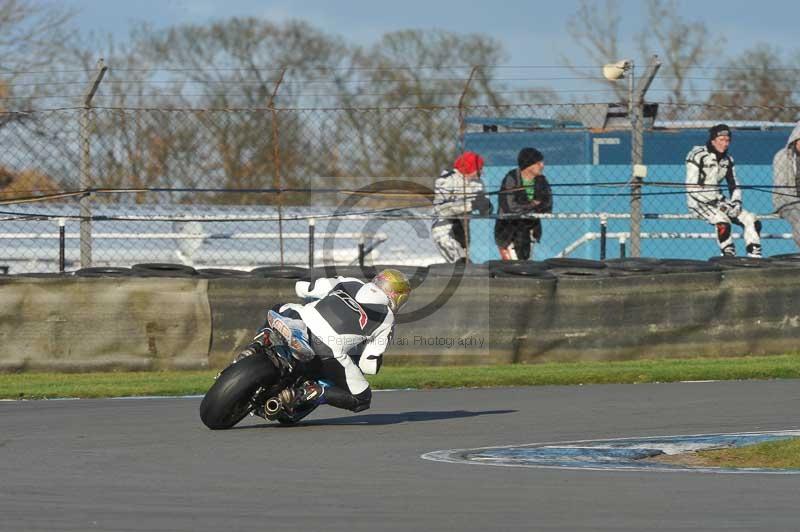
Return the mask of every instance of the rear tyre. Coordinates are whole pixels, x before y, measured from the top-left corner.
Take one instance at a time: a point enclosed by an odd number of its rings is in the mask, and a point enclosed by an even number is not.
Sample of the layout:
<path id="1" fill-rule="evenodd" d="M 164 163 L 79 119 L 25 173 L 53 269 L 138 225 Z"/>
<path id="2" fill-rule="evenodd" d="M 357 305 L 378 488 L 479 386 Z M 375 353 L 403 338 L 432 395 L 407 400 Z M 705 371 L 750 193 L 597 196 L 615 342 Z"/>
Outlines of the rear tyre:
<path id="1" fill-rule="evenodd" d="M 257 354 L 245 358 L 227 367 L 220 375 L 205 395 L 200 406 L 200 417 L 204 424 L 212 430 L 227 429 L 232 427 L 244 418 L 254 407 L 251 403 L 253 396 L 259 387 L 273 385 L 279 380 L 279 374 L 271 361 L 265 356 Z"/>

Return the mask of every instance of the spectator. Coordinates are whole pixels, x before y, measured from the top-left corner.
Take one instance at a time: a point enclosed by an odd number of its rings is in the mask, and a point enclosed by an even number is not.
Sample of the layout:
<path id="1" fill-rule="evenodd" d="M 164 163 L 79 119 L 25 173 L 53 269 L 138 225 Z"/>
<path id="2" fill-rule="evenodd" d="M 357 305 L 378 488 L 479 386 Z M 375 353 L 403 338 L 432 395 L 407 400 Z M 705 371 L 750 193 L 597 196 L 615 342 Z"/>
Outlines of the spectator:
<path id="1" fill-rule="evenodd" d="M 475 211 L 483 215 L 492 213 L 492 205 L 484 193 L 484 185 L 480 178 L 484 162 L 479 154 L 467 151 L 456 159 L 453 169 L 444 171 L 435 182 L 434 211 L 436 216 L 431 231 L 433 239 L 443 257 L 449 262 L 467 261 L 467 244 L 469 237 L 468 215 Z"/>
<path id="2" fill-rule="evenodd" d="M 495 241 L 499 249 L 500 257 L 504 260 L 528 260 L 531 256 L 532 242 L 539 242 L 542 235 L 541 221 L 537 218 L 523 218 L 519 216 L 531 213 L 552 213 L 552 194 L 550 186 L 543 173 L 544 165 L 544 155 L 535 148 L 525 147 L 518 153 L 518 168 L 509 171 L 503 179 L 499 196 L 499 211 L 500 217 L 496 222 L 494 231 Z"/>
<path id="3" fill-rule="evenodd" d="M 736 256 L 736 251 L 731 230 L 731 223 L 743 227 L 748 257 L 761 257 L 762 253 L 760 238 L 761 223 L 754 214 L 742 209 L 742 194 L 736 175 L 734 161 L 728 151 L 731 141 L 731 130 L 726 124 L 717 124 L 709 129 L 709 140 L 704 146 L 695 146 L 687 155 L 686 164 L 687 203 L 689 210 L 716 227 L 719 247 L 723 256 Z M 723 180 L 727 185 L 730 198 L 726 198 L 722 191 Z"/>
<path id="4" fill-rule="evenodd" d="M 780 217 L 790 222 L 795 243 L 800 248 L 800 121 L 798 123 L 788 138 L 787 144 L 776 153 L 773 160 L 773 173 L 774 187 L 773 204 Z"/>

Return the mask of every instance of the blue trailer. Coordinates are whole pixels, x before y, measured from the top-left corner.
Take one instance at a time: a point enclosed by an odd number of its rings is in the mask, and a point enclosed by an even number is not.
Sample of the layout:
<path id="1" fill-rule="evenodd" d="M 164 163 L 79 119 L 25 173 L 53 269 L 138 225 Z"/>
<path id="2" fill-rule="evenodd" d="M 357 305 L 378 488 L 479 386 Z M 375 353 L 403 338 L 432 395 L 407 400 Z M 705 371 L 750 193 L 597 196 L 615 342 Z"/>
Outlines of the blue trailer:
<path id="1" fill-rule="evenodd" d="M 631 178 L 631 129 L 589 129 L 579 122 L 515 118 L 493 118 L 471 117 L 465 121 L 472 127 L 477 126 L 482 130 L 465 132 L 464 148 L 481 154 L 486 162 L 483 179 L 497 211 L 497 192 L 506 173 L 516 167 L 516 157 L 521 148 L 532 145 L 545 155 L 545 174 L 554 190 L 554 213 L 630 213 L 630 186 L 626 184 Z M 713 233 L 713 227 L 700 220 L 659 219 L 651 215 L 668 214 L 688 214 L 685 191 L 685 156 L 693 147 L 707 142 L 707 127 L 714 122 L 655 122 L 644 133 L 643 163 L 648 171 L 642 190 L 642 233 Z M 735 160 L 739 181 L 745 187 L 744 194 L 744 208 L 761 215 L 772 214 L 772 159 L 777 150 L 784 146 L 794 124 L 781 123 L 731 122 L 733 137 L 730 151 Z M 539 260 L 568 252 L 569 257 L 600 258 L 600 239 L 583 238 L 600 230 L 599 219 L 553 220 L 543 220 L 544 234 L 541 243 L 534 247 L 534 259 Z M 641 256 L 706 259 L 719 253 L 714 238 L 676 238 L 641 238 Z M 494 220 L 473 220 L 472 225 L 471 258 L 476 262 L 499 258 L 492 236 Z M 764 242 L 765 256 L 796 251 L 792 240 L 769 239 Z M 764 220 L 763 233 L 788 233 L 791 227 L 782 220 Z M 613 234 L 630 232 L 629 219 L 612 219 L 608 223 L 608 233 Z M 610 239 L 607 257 L 616 257 L 620 253 L 615 239 Z M 743 243 L 737 239 L 737 250 L 743 255 Z"/>

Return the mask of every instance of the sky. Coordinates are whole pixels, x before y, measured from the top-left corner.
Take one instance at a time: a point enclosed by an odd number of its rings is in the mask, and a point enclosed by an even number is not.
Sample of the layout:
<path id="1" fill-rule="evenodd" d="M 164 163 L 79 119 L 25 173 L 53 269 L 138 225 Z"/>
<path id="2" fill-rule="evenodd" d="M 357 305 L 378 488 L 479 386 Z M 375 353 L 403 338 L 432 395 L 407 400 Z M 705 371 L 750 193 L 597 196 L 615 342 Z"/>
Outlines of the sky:
<path id="1" fill-rule="evenodd" d="M 488 34 L 502 42 L 510 57 L 510 65 L 559 65 L 561 54 L 570 57 L 575 64 L 585 64 L 586 58 L 566 31 L 569 18 L 578 8 L 579 0 L 540 1 L 506 0 L 499 2 L 475 2 L 448 0 L 406 0 L 388 3 L 374 0 L 315 0 L 293 1 L 251 0 L 62 0 L 58 3 L 77 9 L 74 26 L 82 32 L 113 35 L 115 40 L 125 40 L 132 25 L 143 20 L 158 28 L 190 23 L 197 24 L 233 16 L 253 16 L 280 22 L 292 19 L 302 19 L 323 30 L 344 36 L 348 41 L 365 45 L 375 42 L 386 32 L 403 29 L 441 29 L 456 32 L 479 32 Z M 700 9 L 697 2 L 677 0 L 679 13 L 688 20 L 701 20 L 711 29 L 710 46 L 724 36 L 726 43 L 722 52 L 732 56 L 760 42 L 770 43 L 787 51 L 800 48 L 800 4 L 795 0 L 728 0 L 706 4 Z M 634 57 L 636 52 L 633 36 L 641 28 L 645 13 L 641 0 L 620 0 L 619 4 L 623 17 L 621 25 L 626 38 L 622 45 L 630 50 L 629 56 Z"/>
<path id="2" fill-rule="evenodd" d="M 68 6 L 76 12 L 72 25 L 82 35 L 100 37 L 111 35 L 117 44 L 127 40 L 132 28 L 143 21 L 157 30 L 187 24 L 199 25 L 231 17 L 256 17 L 278 23 L 298 18 L 327 33 L 341 37 L 348 43 L 368 47 L 389 32 L 407 29 L 440 30 L 470 34 L 481 33 L 500 41 L 507 56 L 504 66 L 529 67 L 554 67 L 549 69 L 507 69 L 496 72 L 496 77 L 514 89 L 537 87 L 553 91 L 564 101 L 607 100 L 612 92 L 608 86 L 588 85 L 584 81 L 596 69 L 600 79 L 600 66 L 586 54 L 568 33 L 568 24 L 581 5 L 580 0 L 511 0 L 474 2 L 450 0 L 404 0 L 400 2 L 347 0 L 59 0 L 59 5 Z M 685 90 L 701 101 L 714 90 L 715 67 L 723 66 L 730 59 L 759 44 L 768 44 L 781 50 L 785 59 L 800 52 L 800 41 L 796 38 L 800 20 L 800 0 L 761 0 L 756 15 L 753 0 L 724 0 L 698 8 L 697 1 L 675 0 L 678 13 L 685 21 L 702 21 L 709 30 L 708 38 L 719 50 L 718 57 L 705 60 L 705 65 L 693 70 Z M 634 59 L 636 77 L 643 75 L 648 58 L 639 56 L 639 47 L 635 39 L 646 23 L 646 3 L 642 0 L 617 0 L 622 38 L 620 57 L 608 60 Z M 673 79 L 663 69 L 650 88 L 649 97 L 671 95 Z M 577 74 L 565 69 L 564 57 L 574 65 L 585 67 Z M 605 0 L 598 0 L 594 3 L 602 9 L 606 4 Z M 108 43 L 107 39 L 97 38 L 90 41 Z M 98 49 L 98 58 L 105 54 Z"/>

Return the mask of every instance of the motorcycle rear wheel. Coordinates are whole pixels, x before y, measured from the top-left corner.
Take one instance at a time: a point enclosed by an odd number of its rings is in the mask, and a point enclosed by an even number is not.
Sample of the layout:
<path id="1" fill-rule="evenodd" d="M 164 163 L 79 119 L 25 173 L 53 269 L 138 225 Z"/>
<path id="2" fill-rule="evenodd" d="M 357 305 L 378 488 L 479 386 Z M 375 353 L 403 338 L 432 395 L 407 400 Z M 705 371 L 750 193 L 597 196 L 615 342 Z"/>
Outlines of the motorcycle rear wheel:
<path id="1" fill-rule="evenodd" d="M 200 417 L 204 424 L 212 430 L 229 429 L 243 419 L 253 408 L 251 401 L 259 387 L 273 385 L 279 380 L 279 374 L 273 364 L 266 356 L 255 354 L 240 360 L 225 368 L 205 395 L 200 406 Z"/>

